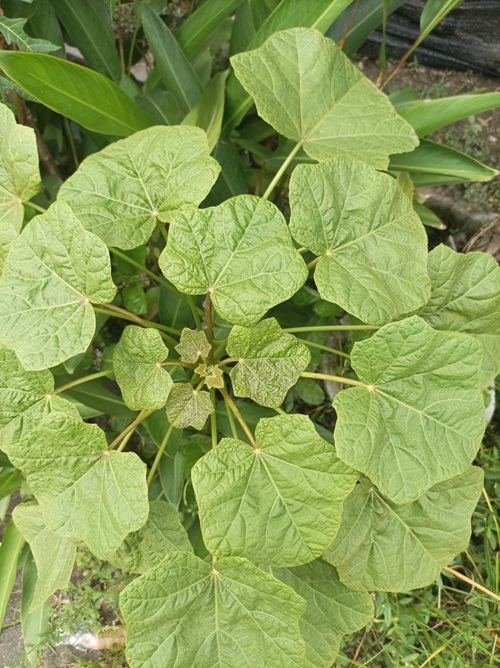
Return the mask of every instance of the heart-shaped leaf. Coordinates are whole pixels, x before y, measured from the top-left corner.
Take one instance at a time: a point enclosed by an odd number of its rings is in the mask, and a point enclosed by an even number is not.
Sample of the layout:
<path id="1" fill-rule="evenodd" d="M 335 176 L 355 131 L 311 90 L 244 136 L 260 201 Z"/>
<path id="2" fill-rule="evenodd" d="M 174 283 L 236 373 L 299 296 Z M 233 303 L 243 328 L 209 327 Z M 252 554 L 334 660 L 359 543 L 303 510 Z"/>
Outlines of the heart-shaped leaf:
<path id="1" fill-rule="evenodd" d="M 176 383 L 172 387 L 167 400 L 166 409 L 169 422 L 176 428 L 181 428 L 192 426 L 196 429 L 201 430 L 204 426 L 208 417 L 214 410 L 210 396 L 206 391 L 194 389 L 189 383 Z"/>

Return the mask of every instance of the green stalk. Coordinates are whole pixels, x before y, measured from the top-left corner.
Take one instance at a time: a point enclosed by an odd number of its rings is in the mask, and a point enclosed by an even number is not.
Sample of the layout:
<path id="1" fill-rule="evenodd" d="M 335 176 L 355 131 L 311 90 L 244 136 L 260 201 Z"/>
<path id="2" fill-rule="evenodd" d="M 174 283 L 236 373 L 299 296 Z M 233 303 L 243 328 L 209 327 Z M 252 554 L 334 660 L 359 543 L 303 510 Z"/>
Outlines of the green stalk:
<path id="1" fill-rule="evenodd" d="M 80 378 L 76 379 L 54 390 L 54 395 L 65 391 L 73 387 L 96 379 L 101 377 L 108 376 L 113 374 L 113 369 L 108 369 Z"/>
<path id="2" fill-rule="evenodd" d="M 163 440 L 153 463 L 147 477 L 147 485 L 150 484 L 155 474 L 160 462 L 168 442 L 171 435 L 174 429 L 174 425 L 170 425 Z"/>
<path id="3" fill-rule="evenodd" d="M 324 326 L 313 326 L 290 328 L 283 329 L 284 332 L 292 333 L 307 332 L 317 332 L 340 331 L 368 331 L 380 329 L 379 326 L 365 325 L 326 325 Z"/>
<path id="4" fill-rule="evenodd" d="M 162 330 L 172 331 L 180 336 L 180 331 L 151 321 L 145 320 L 125 310 L 110 304 L 103 304 L 101 306 L 106 308 L 94 307 L 94 312 L 104 314 L 109 316 L 113 315 L 116 317 L 130 321 L 140 325 L 146 328 L 153 328 L 160 332 L 161 337 L 175 347 L 179 342 L 167 334 Z"/>
<path id="5" fill-rule="evenodd" d="M 302 142 L 299 142 L 290 153 L 285 160 L 273 178 L 266 190 L 262 196 L 262 199 L 267 200 L 280 180 L 283 175 L 295 156 L 302 147 Z"/>
<path id="6" fill-rule="evenodd" d="M 223 396 L 227 406 L 233 414 L 240 424 L 248 438 L 252 447 L 256 447 L 255 439 L 251 431 L 239 410 L 225 388 L 222 388 L 220 391 Z"/>
<path id="7" fill-rule="evenodd" d="M 216 447 L 218 442 L 217 433 L 217 421 L 216 410 L 215 389 L 210 387 L 210 396 L 214 410 L 211 416 L 211 428 L 212 448 Z"/>
<path id="8" fill-rule="evenodd" d="M 116 437 L 108 447 L 108 450 L 113 450 L 115 446 L 123 440 L 129 432 L 134 430 L 141 422 L 154 412 L 153 410 L 144 410 Z"/>
<path id="9" fill-rule="evenodd" d="M 307 372 L 303 372 L 299 375 L 302 377 L 341 383 L 341 384 L 362 387 L 369 387 L 361 382 L 356 380 L 344 377 L 326 374 L 318 373 Z"/>
<path id="10" fill-rule="evenodd" d="M 350 360 L 350 355 L 342 351 L 320 344 L 303 339 L 299 337 L 295 337 L 309 347 L 319 349 L 345 358 Z"/>
<path id="11" fill-rule="evenodd" d="M 22 203 L 28 207 L 39 213 L 44 214 L 47 210 L 33 202 L 29 201 L 26 201 Z"/>

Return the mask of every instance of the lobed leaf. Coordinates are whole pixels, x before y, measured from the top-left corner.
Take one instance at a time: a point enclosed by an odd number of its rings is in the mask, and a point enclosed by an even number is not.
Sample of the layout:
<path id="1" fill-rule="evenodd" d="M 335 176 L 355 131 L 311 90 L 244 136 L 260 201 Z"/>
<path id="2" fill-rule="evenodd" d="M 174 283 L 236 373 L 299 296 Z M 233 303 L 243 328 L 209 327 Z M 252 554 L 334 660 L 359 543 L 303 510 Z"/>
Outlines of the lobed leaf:
<path id="1" fill-rule="evenodd" d="M 13 464 L 25 473 L 31 490 L 41 506 L 45 523 L 49 529 L 74 541 L 83 541 L 98 558 L 104 559 L 117 550 L 128 534 L 139 529 L 146 523 L 149 509 L 145 471 L 145 465 L 135 453 L 108 451 L 104 432 L 96 425 L 86 424 L 77 419 L 56 413 L 48 416 L 39 426 L 28 434 L 22 443 L 10 447 L 9 456 Z"/>
<path id="2" fill-rule="evenodd" d="M 341 155 L 349 155 L 380 169 L 387 169 L 390 154 L 410 151 L 418 145 L 418 140 L 411 126 L 396 113 L 386 96 L 357 69 L 334 43 L 315 30 L 297 28 L 275 33 L 258 49 L 233 56 L 231 60 L 236 76 L 255 101 L 259 115 L 281 134 L 300 143 L 311 158 L 320 161 Z"/>
<path id="3" fill-rule="evenodd" d="M 220 170 L 217 162 L 209 156 L 206 134 L 202 130 L 192 127 L 164 127 L 158 126 L 136 133 L 130 137 L 112 144 L 101 151 L 86 158 L 75 173 L 64 183 L 59 192 L 58 199 L 66 202 L 89 230 L 101 237 L 106 243 L 124 249 L 134 248 L 147 242 L 156 225 L 157 219 L 164 221 L 170 220 L 174 211 L 197 207 L 208 193 L 215 181 Z"/>
<path id="4" fill-rule="evenodd" d="M 479 449 L 485 426 L 484 407 L 479 388 L 479 375 L 482 357 L 480 344 L 470 336 L 437 332 L 419 317 L 414 316 L 405 320 L 387 325 L 365 341 L 355 344 L 351 356 L 352 367 L 365 385 L 340 392 L 333 403 L 338 415 L 335 438 L 338 456 L 348 465 L 365 474 L 396 504 L 414 501 L 433 485 L 465 471 Z"/>
<path id="5" fill-rule="evenodd" d="M 430 585 L 438 576 L 443 566 L 447 564 L 461 551 L 467 548 L 470 539 L 471 525 L 471 516 L 482 490 L 483 472 L 479 467 L 470 467 L 460 475 L 435 485 L 414 502 L 404 505 L 397 505 L 385 497 L 368 480 L 363 479 L 346 500 L 340 529 L 335 540 L 325 553 L 325 558 L 337 567 L 342 583 L 355 590 L 405 591 Z"/>
<path id="6" fill-rule="evenodd" d="M 291 589 L 242 558 L 226 558 L 219 560 L 212 566 L 186 551 L 167 555 L 158 566 L 138 578 L 125 588 L 120 597 L 120 607 L 127 629 L 127 643 L 126 656 L 131 668 L 158 668 L 168 666 L 179 668 L 211 668 L 227 666 L 274 668 L 278 666 L 297 668 L 304 666 L 304 644 L 299 632 L 299 618 L 305 609 L 305 601 Z"/>
<path id="7" fill-rule="evenodd" d="M 6 261 L 0 288 L 0 337 L 7 346 L 13 348 L 25 368 L 29 370 L 39 370 L 54 366 L 86 350 L 95 333 L 95 316 L 91 303 L 107 303 L 113 299 L 116 289 L 112 281 L 109 254 L 105 245 L 99 238 L 85 229 L 66 204 L 56 201 L 45 214 L 32 219 L 12 245 Z"/>
<path id="8" fill-rule="evenodd" d="M 130 325 L 125 328 L 113 354 L 113 367 L 116 380 L 121 390 L 125 404 L 132 410 L 155 409 L 161 408 L 165 405 L 173 383 L 171 376 L 161 364 L 168 357 L 168 349 L 163 342 L 160 332 L 155 329 L 145 329 L 134 325 Z"/>
<path id="9" fill-rule="evenodd" d="M 292 175 L 290 185 L 290 203 L 291 209 L 290 232 L 297 242 L 311 250 L 319 257 L 314 276 L 321 298 L 337 304 L 362 321 L 374 324 L 385 324 L 399 315 L 413 310 L 425 303 L 429 295 L 429 279 L 427 273 L 427 237 L 423 226 L 413 210 L 411 202 L 392 177 L 382 173 L 349 157 L 340 157 L 321 164 L 297 166 Z"/>
<path id="10" fill-rule="evenodd" d="M 179 344 L 175 346 L 175 350 L 179 353 L 181 360 L 187 363 L 196 363 L 200 357 L 205 358 L 208 356 L 211 350 L 211 346 L 207 339 L 205 332 L 201 331 L 192 330 L 186 327 L 184 327 L 181 333 Z"/>
<path id="11" fill-rule="evenodd" d="M 196 295 L 208 292 L 218 313 L 225 319 L 240 325 L 251 325 L 257 322 L 268 309 L 292 296 L 307 279 L 307 270 L 302 258 L 294 247 L 284 218 L 278 209 L 271 203 L 254 196 L 242 195 L 233 198 L 216 207 L 176 215 L 170 230 L 166 247 L 159 259 L 160 268 L 166 277 L 183 293 Z"/>
<path id="12" fill-rule="evenodd" d="M 206 391 L 194 389 L 189 383 L 177 383 L 173 385 L 167 400 L 166 409 L 169 422 L 178 429 L 191 426 L 199 430 L 203 429 L 209 415 L 215 411 L 209 394 Z"/>
<path id="13" fill-rule="evenodd" d="M 305 370 L 311 359 L 308 348 L 295 337 L 282 331 L 276 319 L 269 318 L 252 327 L 234 326 L 230 333 L 227 344 L 228 355 L 238 359 L 237 364 L 229 371 L 235 395 L 239 397 L 248 397 L 262 405 L 272 407 L 280 406 L 284 401 L 286 393 L 297 381 L 301 372 Z"/>
<path id="14" fill-rule="evenodd" d="M 343 501 L 356 483 L 356 473 L 339 461 L 332 446 L 320 437 L 308 417 L 299 415 L 260 419 L 256 429 L 256 448 L 236 439 L 223 439 L 217 447 L 199 459 L 192 470 L 192 480 L 198 503 L 200 519 L 204 541 L 209 551 L 218 556 L 240 556 L 269 565 L 286 566 L 300 565 L 318 557 L 335 536 L 339 525 Z"/>

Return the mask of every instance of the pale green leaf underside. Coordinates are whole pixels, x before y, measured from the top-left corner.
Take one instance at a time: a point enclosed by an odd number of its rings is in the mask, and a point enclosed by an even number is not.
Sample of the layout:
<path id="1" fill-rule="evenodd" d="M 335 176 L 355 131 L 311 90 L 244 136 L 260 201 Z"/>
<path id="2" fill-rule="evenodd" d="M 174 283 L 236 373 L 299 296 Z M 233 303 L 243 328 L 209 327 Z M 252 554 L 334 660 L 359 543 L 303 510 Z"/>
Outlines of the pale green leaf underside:
<path id="1" fill-rule="evenodd" d="M 5 221 L 0 221 L 0 277 L 2 276 L 5 263 L 9 251 L 12 244 L 18 236 L 18 232 L 13 225 Z"/>
<path id="2" fill-rule="evenodd" d="M 393 178 L 349 157 L 340 157 L 324 163 L 312 165 L 298 165 L 292 175 L 290 185 L 290 203 L 291 209 L 290 232 L 297 242 L 313 251 L 320 258 L 315 270 L 314 278 L 322 299 L 335 303 L 364 322 L 374 324 L 385 324 L 399 315 L 419 308 L 429 298 L 430 284 L 427 272 L 427 238 L 425 230 L 408 199 Z"/>
<path id="3" fill-rule="evenodd" d="M 179 354 L 181 360 L 187 363 L 196 363 L 200 357 L 205 358 L 210 354 L 211 346 L 207 339 L 205 332 L 201 331 L 192 330 L 188 328 L 183 328 L 180 339 L 180 343 L 174 347 Z"/>
<path id="4" fill-rule="evenodd" d="M 373 616 L 373 603 L 368 593 L 352 591 L 340 582 L 336 570 L 330 565 L 320 560 L 292 568 L 269 568 L 271 574 L 293 589 L 306 600 L 307 608 L 298 625 L 306 645 L 306 657 L 305 668 L 331 668 L 338 653 L 342 636 L 353 633 L 367 624 Z"/>
<path id="5" fill-rule="evenodd" d="M 35 134 L 33 129 L 17 124 L 13 112 L 6 106 L 0 103 L 0 136 L 2 140 L 0 148 L 0 228 L 9 225 L 18 233 L 21 229 L 24 213 L 23 202 L 27 201 L 39 191 L 40 183 L 39 163 Z"/>
<path id="6" fill-rule="evenodd" d="M 28 35 L 24 30 L 27 19 L 19 18 L 9 18 L 0 14 L 0 32 L 5 38 L 9 45 L 14 43 L 18 46 L 20 51 L 44 53 L 49 53 L 58 50 L 59 46 L 38 37 L 34 38 Z"/>
<path id="7" fill-rule="evenodd" d="M 218 163 L 209 154 L 206 134 L 197 127 L 169 127 L 157 126 L 136 133 L 129 137 L 114 143 L 97 153 L 86 158 L 75 173 L 64 183 L 59 192 L 58 199 L 66 201 L 87 228 L 103 239 L 107 244 L 125 249 L 131 249 L 147 242 L 156 225 L 157 218 L 164 221 L 170 220 L 175 210 L 195 208 L 202 202 L 214 184 L 220 170 Z"/>
<path id="8" fill-rule="evenodd" d="M 192 426 L 196 429 L 202 430 L 208 417 L 214 410 L 209 393 L 202 390 L 197 390 L 187 383 L 176 383 L 172 387 L 167 400 L 166 409 L 168 420 L 175 428 L 181 428 Z"/>
<path id="9" fill-rule="evenodd" d="M 404 591 L 428 586 L 436 579 L 442 568 L 469 545 L 471 529 L 471 516 L 482 490 L 483 472 L 480 468 L 470 467 L 465 473 L 435 485 L 416 501 L 406 505 L 398 506 L 382 496 L 367 479 L 363 479 L 345 502 L 341 526 L 334 542 L 326 552 L 325 557 L 337 567 L 341 580 L 350 588 L 359 590 Z"/>
<path id="10" fill-rule="evenodd" d="M 111 270 L 108 250 L 103 242 L 84 228 L 64 203 L 55 203 L 45 214 L 34 218 L 13 243 L 7 258 L 0 287 L 0 339 L 9 347 L 13 348 L 25 369 L 38 370 L 54 366 L 86 350 L 95 332 L 95 315 L 90 302 L 107 303 L 113 299 L 116 289 L 111 279 Z"/>
<path id="11" fill-rule="evenodd" d="M 86 424 L 77 419 L 56 413 L 48 416 L 38 428 L 28 434 L 22 444 L 10 447 L 9 455 L 14 465 L 25 473 L 31 490 L 40 504 L 47 527 L 61 535 L 76 541 L 83 541 L 97 557 L 104 559 L 118 549 L 128 533 L 140 529 L 147 521 L 149 507 L 144 464 L 135 453 L 108 452 L 104 432 L 96 425 Z"/>
<path id="12" fill-rule="evenodd" d="M 183 293 L 195 295 L 209 293 L 217 312 L 224 318 L 236 324 L 253 325 L 272 307 L 291 297 L 307 279 L 307 271 L 304 261 L 293 245 L 285 219 L 278 209 L 271 203 L 254 196 L 242 195 L 228 200 L 216 207 L 176 215 L 171 226 L 166 247 L 159 259 L 160 267 L 165 276 Z"/>
<path id="13" fill-rule="evenodd" d="M 13 513 L 14 522 L 22 535 L 29 544 L 35 561 L 37 572 L 37 579 L 30 610 L 34 610 L 44 603 L 56 590 L 65 589 L 69 583 L 76 555 L 76 545 L 69 540 L 47 528 L 43 516 L 41 508 L 35 503 L 17 505 Z"/>
<path id="14" fill-rule="evenodd" d="M 301 668 L 304 664 L 304 644 L 299 632 L 299 618 L 305 610 L 305 601 L 291 589 L 242 558 L 226 558 L 219 560 L 212 566 L 188 552 L 178 552 L 168 556 L 156 567 L 127 586 L 120 597 L 120 607 L 127 629 L 126 657 L 131 668 L 236 668 L 278 668 Z"/>
<path id="15" fill-rule="evenodd" d="M 218 556 L 244 556 L 254 561 L 269 565 L 284 566 L 300 565 L 318 557 L 335 536 L 340 520 L 343 502 L 355 484 L 357 474 L 337 459 L 333 447 L 319 436 L 308 417 L 299 415 L 261 419 L 256 429 L 256 449 L 235 439 L 223 439 L 217 447 L 202 457 L 192 469 L 192 479 L 198 503 L 203 537 L 207 548 Z"/>
<path id="16" fill-rule="evenodd" d="M 470 336 L 437 332 L 416 315 L 405 320 L 387 325 L 366 341 L 355 344 L 351 356 L 352 366 L 366 387 L 356 387 L 339 393 L 333 402 L 338 415 L 335 438 L 338 456 L 347 464 L 367 475 L 380 489 L 382 493 L 398 504 L 414 501 L 433 485 L 463 472 L 472 461 L 480 445 L 485 426 L 484 407 L 479 388 L 479 375 L 482 356 L 480 344 Z"/>
<path id="17" fill-rule="evenodd" d="M 290 334 L 283 332 L 275 318 L 269 318 L 252 327 L 234 326 L 230 333 L 227 344 L 228 355 L 237 359 L 237 364 L 229 371 L 235 395 L 239 397 L 248 397 L 264 406 L 276 407 L 281 405 L 289 388 L 295 384 L 301 373 L 309 364 L 311 357 L 307 347 Z"/>
<path id="18" fill-rule="evenodd" d="M 390 154 L 410 151 L 418 145 L 418 139 L 411 126 L 397 114 L 386 96 L 357 69 L 334 43 L 315 30 L 298 28 L 275 33 L 258 49 L 233 56 L 231 60 L 236 76 L 255 101 L 259 115 L 284 136 L 302 143 L 307 154 L 318 161 L 341 155 L 349 155 L 380 169 L 387 168 Z"/>
<path id="19" fill-rule="evenodd" d="M 139 530 L 128 535 L 116 552 L 108 557 L 108 561 L 125 572 L 132 573 L 143 573 L 158 565 L 168 552 L 185 551 L 193 551 L 187 534 L 180 521 L 178 511 L 168 502 L 160 500 L 151 501 L 147 523 Z"/>
<path id="20" fill-rule="evenodd" d="M 173 382 L 167 370 L 160 364 L 168 357 L 168 349 L 165 345 L 158 330 L 129 325 L 125 328 L 113 354 L 113 367 L 116 380 L 120 388 L 125 403 L 131 410 L 158 409 L 164 407 Z"/>
<path id="21" fill-rule="evenodd" d="M 436 329 L 470 334 L 479 340 L 483 348 L 483 359 L 481 375 L 481 386 L 486 387 L 500 371 L 500 269 L 494 257 L 485 253 L 474 252 L 465 254 L 460 254 L 441 244 L 429 254 L 428 267 L 431 280 L 432 292 L 428 302 L 418 314 Z"/>

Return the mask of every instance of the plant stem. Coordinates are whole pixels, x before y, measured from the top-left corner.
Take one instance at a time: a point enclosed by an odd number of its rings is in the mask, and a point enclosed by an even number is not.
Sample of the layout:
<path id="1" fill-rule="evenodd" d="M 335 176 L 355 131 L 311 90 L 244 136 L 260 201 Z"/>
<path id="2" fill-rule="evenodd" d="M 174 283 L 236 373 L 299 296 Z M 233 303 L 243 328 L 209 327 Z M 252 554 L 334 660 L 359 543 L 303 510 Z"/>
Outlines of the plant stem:
<path id="1" fill-rule="evenodd" d="M 310 269 L 314 267 L 319 261 L 321 259 L 320 257 L 316 257 L 310 262 L 306 265 L 308 269 Z"/>
<path id="2" fill-rule="evenodd" d="M 267 200 L 274 189 L 290 164 L 295 156 L 302 147 L 302 142 L 299 142 L 293 149 L 287 157 L 273 178 L 266 190 L 262 196 L 262 199 Z"/>
<path id="3" fill-rule="evenodd" d="M 442 570 L 465 582 L 475 588 L 485 593 L 494 599 L 500 602 L 500 596 L 491 591 L 490 590 L 464 575 L 457 570 L 451 567 L 445 566 Z"/>
<path id="4" fill-rule="evenodd" d="M 337 382 L 345 385 L 349 385 L 361 387 L 368 387 L 363 383 L 349 378 L 327 374 L 307 372 L 301 372 L 301 377 Z"/>
<path id="5" fill-rule="evenodd" d="M 238 433 L 236 427 L 234 420 L 233 414 L 231 410 L 227 410 L 227 415 L 231 430 L 233 438 L 235 439 L 239 439 Z"/>
<path id="6" fill-rule="evenodd" d="M 206 297 L 204 304 L 205 309 L 204 313 L 203 322 L 204 329 L 206 333 L 207 339 L 211 346 L 210 352 L 207 359 L 211 362 L 213 361 L 213 344 L 214 340 L 213 325 L 213 313 L 211 296 L 210 291 Z"/>
<path id="7" fill-rule="evenodd" d="M 168 366 L 181 367 L 193 369 L 197 366 L 195 364 L 187 363 L 176 360 L 168 360 L 166 361 L 161 363 L 160 366 Z"/>
<path id="8" fill-rule="evenodd" d="M 143 410 L 112 442 L 108 447 L 108 450 L 112 450 L 129 432 L 133 430 L 145 419 L 154 412 L 152 408 L 148 410 Z"/>
<path id="9" fill-rule="evenodd" d="M 174 429 L 174 425 L 170 425 L 160 446 L 147 477 L 147 485 L 150 484 L 155 474 L 160 462 L 168 442 L 171 435 Z"/>
<path id="10" fill-rule="evenodd" d="M 41 206 L 36 204 L 36 203 L 30 201 L 26 201 L 22 203 L 28 207 L 39 213 L 43 214 L 46 213 L 47 209 L 46 209 Z"/>
<path id="11" fill-rule="evenodd" d="M 144 327 L 157 329 L 162 337 L 171 344 L 175 346 L 179 342 L 167 335 L 163 330 L 170 331 L 180 336 L 180 331 L 154 322 L 145 320 L 117 306 L 109 304 L 102 304 L 104 308 L 94 307 L 95 312 L 110 315 L 105 309 L 108 309 L 114 313 L 118 317 L 138 324 Z"/>
<path id="12" fill-rule="evenodd" d="M 133 64 L 133 56 L 136 42 L 137 36 L 140 26 L 140 24 L 138 24 L 134 30 L 133 34 L 132 35 L 130 47 L 128 56 L 127 69 L 128 74 Z"/>
<path id="13" fill-rule="evenodd" d="M 299 337 L 295 337 L 309 347 L 316 348 L 345 358 L 350 360 L 350 355 L 342 351 L 320 344 L 303 339 Z"/>
<path id="14" fill-rule="evenodd" d="M 192 313 L 197 329 L 200 330 L 202 329 L 202 322 L 200 316 L 203 312 L 203 311 L 199 309 L 196 305 L 192 296 L 190 295 L 186 295 L 187 303 L 188 303 Z"/>
<path id="15" fill-rule="evenodd" d="M 248 438 L 252 447 L 256 448 L 256 443 L 253 435 L 251 431 L 233 400 L 232 400 L 227 391 L 225 387 L 220 390 L 223 396 L 227 406 L 231 411 L 234 415 L 240 424 Z"/>
<path id="16" fill-rule="evenodd" d="M 166 244 L 168 240 L 168 233 L 165 224 L 157 218 L 157 225 L 160 230 L 163 237 L 165 241 Z"/>
<path id="17" fill-rule="evenodd" d="M 216 321 L 214 323 L 214 327 L 217 328 L 228 329 L 232 329 L 233 325 L 228 324 L 224 323 L 220 323 Z"/>
<path id="18" fill-rule="evenodd" d="M 324 326 L 313 326 L 290 328 L 286 328 L 282 330 L 285 332 L 292 333 L 307 332 L 348 331 L 365 331 L 378 330 L 380 326 L 364 325 L 326 325 Z"/>
<path id="19" fill-rule="evenodd" d="M 135 429 L 131 429 L 128 433 L 123 439 L 119 446 L 116 450 L 118 452 L 122 452 L 135 431 Z"/>
<path id="20" fill-rule="evenodd" d="M 289 415 L 280 407 L 274 407 L 274 410 L 280 415 L 285 416 Z"/>
<path id="21" fill-rule="evenodd" d="M 225 366 L 230 363 L 233 363 L 238 362 L 238 359 L 234 358 L 226 358 L 226 359 L 220 362 L 219 362 L 218 366 L 221 367 Z"/>
<path id="22" fill-rule="evenodd" d="M 113 369 L 108 369 L 80 378 L 76 379 L 54 390 L 54 395 L 65 391 L 75 386 L 91 381 L 95 379 L 113 374 Z"/>
<path id="23" fill-rule="evenodd" d="M 73 135 L 72 135 L 70 123 L 67 117 L 64 117 L 63 120 L 66 133 L 71 153 L 76 170 L 79 166 L 79 162 L 74 141 Z"/>
<path id="24" fill-rule="evenodd" d="M 215 350 L 214 353 L 214 360 L 217 361 L 222 353 L 223 353 L 226 347 L 227 341 L 229 339 L 225 338 L 218 342 L 219 344 Z M 215 339 L 214 342 L 215 344 Z"/>
<path id="25" fill-rule="evenodd" d="M 218 442 L 217 433 L 217 421 L 216 410 L 215 389 L 210 387 L 210 396 L 214 410 L 211 416 L 211 430 L 212 448 L 216 447 Z"/>

